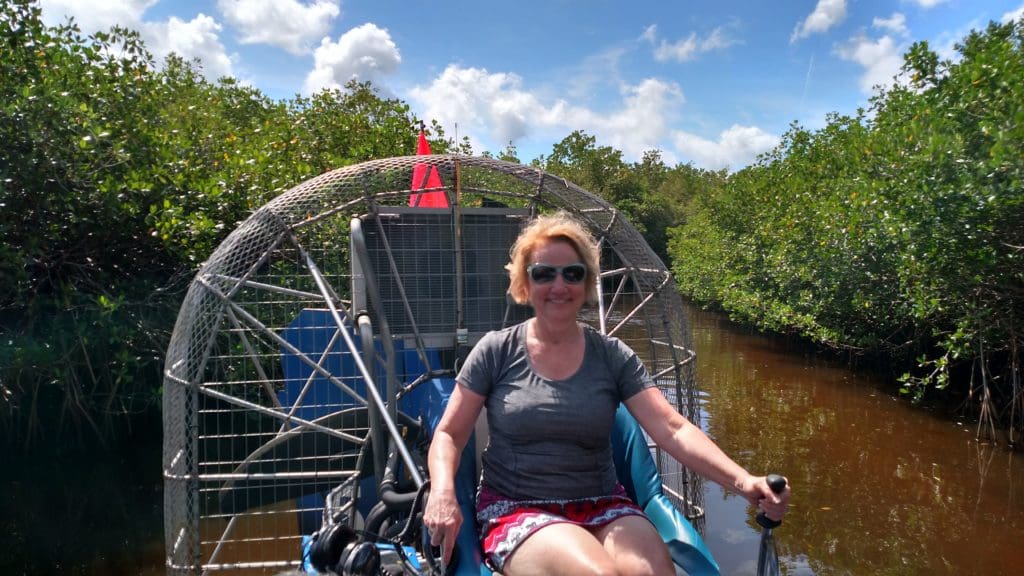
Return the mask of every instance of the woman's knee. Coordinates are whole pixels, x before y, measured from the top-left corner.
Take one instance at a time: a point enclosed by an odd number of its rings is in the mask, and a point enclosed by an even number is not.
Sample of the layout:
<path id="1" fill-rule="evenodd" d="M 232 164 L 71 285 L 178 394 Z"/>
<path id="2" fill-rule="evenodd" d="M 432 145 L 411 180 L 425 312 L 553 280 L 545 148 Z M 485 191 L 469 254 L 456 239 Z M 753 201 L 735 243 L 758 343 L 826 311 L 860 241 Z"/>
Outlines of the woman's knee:
<path id="1" fill-rule="evenodd" d="M 632 576 L 631 572 L 623 571 L 608 554 L 599 549 L 581 550 L 571 546 L 563 546 L 559 552 L 543 554 L 535 554 L 536 550 L 528 548 L 514 552 L 509 558 L 502 570 L 503 576 L 534 575 L 538 574 L 576 576 Z"/>
<path id="2" fill-rule="evenodd" d="M 630 574 L 621 570 L 613 559 L 590 532 L 570 524 L 556 524 L 544 528 L 525 539 L 508 558 L 502 571 L 504 575 L 511 576 L 541 574 L 552 575 L 615 576 Z"/>
<path id="3" fill-rule="evenodd" d="M 609 555 L 598 552 L 589 558 L 574 554 L 569 550 L 565 550 L 564 554 L 541 559 L 524 554 L 513 553 L 503 568 L 502 576 L 511 576 L 545 574 L 551 575 L 594 576 L 632 576 L 633 573 L 621 570 Z"/>
<path id="4" fill-rule="evenodd" d="M 650 557 L 630 556 L 616 558 L 616 571 L 620 574 L 632 576 L 675 576 L 675 570 L 674 566 L 669 558 L 664 558 L 659 555 L 655 555 Z"/>
<path id="5" fill-rule="evenodd" d="M 667 547 L 649 521 L 639 516 L 622 518 L 599 530 L 596 535 L 608 554 L 613 560 L 619 573 L 642 576 L 650 575 L 671 576 L 676 572 Z"/>

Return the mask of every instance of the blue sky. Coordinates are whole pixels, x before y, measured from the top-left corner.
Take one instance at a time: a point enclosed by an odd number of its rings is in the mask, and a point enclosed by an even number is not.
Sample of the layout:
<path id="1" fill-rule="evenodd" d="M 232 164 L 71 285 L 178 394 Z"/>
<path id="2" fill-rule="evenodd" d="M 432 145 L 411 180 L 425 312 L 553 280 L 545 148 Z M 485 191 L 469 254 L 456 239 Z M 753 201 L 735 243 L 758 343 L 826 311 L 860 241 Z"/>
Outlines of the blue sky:
<path id="1" fill-rule="evenodd" d="M 639 160 L 645 150 L 658 149 L 668 164 L 685 163 L 708 169 L 739 169 L 776 145 L 793 121 L 811 129 L 823 127 L 827 113 L 851 114 L 868 103 L 874 85 L 891 83 L 910 44 L 924 40 L 943 57 L 954 58 L 953 45 L 973 29 L 1024 15 L 1024 0 L 807 0 L 797 1 L 521 0 L 516 2 L 395 0 L 41 0 L 45 20 L 54 24 L 72 15 L 86 33 L 119 24 L 139 31 L 158 60 L 171 51 L 200 60 L 209 79 L 229 74 L 278 100 L 345 84 L 351 77 L 371 81 L 387 96 L 401 98 L 420 118 L 440 121 L 448 136 L 469 136 L 476 152 L 501 150 L 511 141 L 523 162 L 550 153 L 552 145 L 579 128 L 622 152 L 627 161 Z"/>

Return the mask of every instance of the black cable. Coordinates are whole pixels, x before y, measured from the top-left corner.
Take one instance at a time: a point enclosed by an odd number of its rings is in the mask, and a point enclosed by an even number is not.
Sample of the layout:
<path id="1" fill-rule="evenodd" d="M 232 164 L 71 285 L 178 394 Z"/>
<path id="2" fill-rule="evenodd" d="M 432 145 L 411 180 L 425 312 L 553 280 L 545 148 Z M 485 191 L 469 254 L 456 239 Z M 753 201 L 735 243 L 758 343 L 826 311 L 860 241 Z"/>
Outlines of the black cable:
<path id="1" fill-rule="evenodd" d="M 362 531 L 356 531 L 366 539 L 371 540 L 376 543 L 385 543 L 393 546 L 397 556 L 405 571 L 396 576 L 422 576 L 425 574 L 417 566 L 413 564 L 406 553 L 404 545 L 397 538 L 387 538 L 375 533 Z M 382 576 L 389 576 L 386 570 L 382 570 Z M 434 576 L 435 572 L 432 571 L 429 573 Z"/>
<path id="2" fill-rule="evenodd" d="M 400 542 L 411 542 L 410 533 L 421 511 L 424 494 L 429 491 L 430 480 L 428 479 L 419 487 L 409 512 L 405 527 L 402 532 L 398 535 L 397 540 Z"/>

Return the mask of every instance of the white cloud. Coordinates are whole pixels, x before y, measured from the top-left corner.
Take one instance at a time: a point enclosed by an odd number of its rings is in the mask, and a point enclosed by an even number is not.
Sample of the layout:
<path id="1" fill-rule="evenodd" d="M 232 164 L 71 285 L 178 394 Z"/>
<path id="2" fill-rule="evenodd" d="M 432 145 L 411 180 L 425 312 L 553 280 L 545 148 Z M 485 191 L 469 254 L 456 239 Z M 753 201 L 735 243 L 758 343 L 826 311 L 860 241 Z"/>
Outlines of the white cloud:
<path id="1" fill-rule="evenodd" d="M 410 99 L 417 103 L 420 117 L 435 119 L 444 126 L 459 126 L 459 137 L 468 136 L 476 150 L 503 149 L 505 145 L 536 137 L 540 134 L 558 137 L 578 129 L 596 136 L 598 140 L 619 150 L 629 159 L 639 159 L 644 151 L 658 147 L 668 133 L 667 125 L 675 110 L 684 100 L 681 89 L 675 84 L 655 79 L 647 79 L 634 86 L 625 86 L 620 89 L 621 106 L 608 112 L 596 112 L 584 107 L 570 105 L 563 99 L 546 102 L 523 88 L 521 78 L 515 74 L 490 72 L 480 68 L 464 68 L 452 63 L 428 85 L 414 87 L 409 93 Z"/>
<path id="2" fill-rule="evenodd" d="M 578 65 L 565 71 L 562 75 L 565 81 L 565 87 L 559 89 L 567 99 L 584 104 L 593 100 L 608 88 L 621 86 L 624 82 L 622 68 L 623 59 L 629 54 L 629 49 L 621 46 L 614 46 L 588 56 Z"/>
<path id="3" fill-rule="evenodd" d="M 314 52 L 314 68 L 307 76 L 303 90 L 309 95 L 324 88 L 341 88 L 351 80 L 370 81 L 380 88 L 384 86 L 382 78 L 396 71 L 401 61 L 401 56 L 388 31 L 371 23 L 367 23 L 346 32 L 335 43 L 328 37 L 324 37 Z"/>
<path id="4" fill-rule="evenodd" d="M 1022 5 L 1014 10 L 1007 12 L 1002 16 L 1001 21 L 1003 23 L 1008 23 L 1012 21 L 1016 21 L 1024 18 L 1024 5 Z"/>
<path id="5" fill-rule="evenodd" d="M 187 22 L 172 16 L 167 22 L 142 24 L 140 28 L 148 49 L 160 63 L 168 55 L 173 52 L 189 61 L 200 59 L 203 76 L 212 81 L 224 76 L 233 76 L 232 61 L 218 37 L 222 26 L 211 17 L 201 13 Z"/>
<path id="6" fill-rule="evenodd" d="M 838 47 L 836 52 L 839 57 L 845 60 L 854 62 L 864 67 L 864 72 L 859 81 L 860 89 L 866 94 L 872 93 L 874 87 L 878 85 L 887 86 L 891 85 L 895 78 L 899 74 L 903 61 L 900 49 L 892 38 L 887 35 L 876 40 L 861 35 L 851 39 L 844 45 Z"/>
<path id="7" fill-rule="evenodd" d="M 726 528 L 720 532 L 722 540 L 729 544 L 735 545 L 753 541 L 757 539 L 756 533 L 752 532 L 748 529 Z M 750 560 L 751 564 L 751 574 L 755 573 L 754 568 L 753 560 Z"/>
<path id="8" fill-rule="evenodd" d="M 901 36 L 907 36 L 909 33 L 906 23 L 906 17 L 901 13 L 897 12 L 887 19 L 876 17 L 873 20 L 872 26 L 879 29 L 886 30 Z"/>
<path id="9" fill-rule="evenodd" d="M 737 42 L 733 39 L 728 37 L 721 27 L 715 29 L 709 34 L 702 38 L 692 31 L 689 36 L 671 43 L 663 39 L 658 43 L 657 38 L 657 32 L 655 24 L 647 27 L 641 35 L 640 40 L 656 45 L 654 52 L 655 59 L 660 62 L 671 61 L 683 62 L 692 60 L 700 54 L 727 47 Z"/>
<path id="10" fill-rule="evenodd" d="M 560 100 L 545 106 L 536 96 L 522 89 L 520 76 L 507 73 L 491 73 L 481 68 L 465 68 L 452 63 L 427 86 L 414 86 L 409 92 L 409 97 L 419 104 L 420 116 L 436 120 L 445 126 L 459 125 L 459 137 L 469 136 L 476 149 L 503 148 L 510 141 L 514 142 L 526 137 L 531 130 L 541 130 L 562 123 L 557 119 L 566 113 L 566 103 Z"/>
<path id="11" fill-rule="evenodd" d="M 657 34 L 657 26 L 652 24 L 646 27 L 639 38 L 639 40 L 646 41 L 652 43 L 652 44 L 656 42 Z"/>
<path id="12" fill-rule="evenodd" d="M 115 24 L 132 29 L 137 29 L 146 10 L 159 0 L 92 0 L 88 3 L 77 0 L 41 0 L 40 5 L 45 23 L 54 24 L 64 21 L 66 16 L 72 16 L 84 34 L 91 34 L 100 31 L 106 31 Z"/>
<path id="13" fill-rule="evenodd" d="M 801 23 L 797 25 L 791 37 L 791 43 L 816 33 L 823 33 L 844 20 L 847 13 L 847 5 L 846 0 L 819 0 L 813 12 Z"/>
<path id="14" fill-rule="evenodd" d="M 957 45 L 962 44 L 965 38 L 971 33 L 985 30 L 991 18 L 986 15 L 977 18 L 964 23 L 958 28 L 951 28 L 944 31 L 934 38 L 929 40 L 930 48 L 936 52 L 940 60 L 948 60 L 952 62 L 958 62 L 962 60 L 962 54 L 957 50 Z M 1024 18 L 1024 3 L 1017 8 L 1002 14 L 999 21 L 1004 24 Z"/>
<path id="15" fill-rule="evenodd" d="M 948 0 L 909 0 L 914 4 L 918 5 L 920 7 L 925 9 L 929 9 L 944 3 Z"/>
<path id="16" fill-rule="evenodd" d="M 227 22 L 239 29 L 241 35 L 240 40 L 243 44 L 267 44 L 279 47 L 295 55 L 308 53 L 314 41 L 328 33 L 333 22 L 340 14 L 339 0 L 316 0 L 310 4 L 303 3 L 296 0 L 218 0 L 217 5 Z"/>
<path id="17" fill-rule="evenodd" d="M 752 163 L 759 154 L 769 151 L 780 143 L 780 138 L 754 126 L 741 126 L 735 124 L 720 134 L 717 141 L 707 140 L 696 135 L 676 130 L 672 136 L 673 144 L 677 152 L 684 158 L 691 159 L 696 166 L 715 170 L 727 168 L 735 170 Z"/>
<path id="18" fill-rule="evenodd" d="M 686 101 L 682 90 L 677 84 L 648 77 L 635 86 L 626 86 L 622 87 L 623 103 L 622 109 L 605 117 L 600 114 L 593 119 L 594 132 L 605 139 L 615 148 L 621 150 L 626 158 L 639 159 L 646 150 L 662 148 L 661 143 L 668 134 L 668 126 L 675 116 L 675 111 Z"/>
<path id="19" fill-rule="evenodd" d="M 201 13 L 187 22 L 174 16 L 163 22 L 144 21 L 144 14 L 158 0 L 92 0 L 88 2 L 73 0 L 43 0 L 41 4 L 45 21 L 52 23 L 63 21 L 66 16 L 72 16 L 86 35 L 105 30 L 115 25 L 138 31 L 147 49 L 160 65 L 172 51 L 189 61 L 201 59 L 203 76 L 212 81 L 223 76 L 233 76 L 232 59 L 219 39 L 221 25 L 214 19 Z"/>

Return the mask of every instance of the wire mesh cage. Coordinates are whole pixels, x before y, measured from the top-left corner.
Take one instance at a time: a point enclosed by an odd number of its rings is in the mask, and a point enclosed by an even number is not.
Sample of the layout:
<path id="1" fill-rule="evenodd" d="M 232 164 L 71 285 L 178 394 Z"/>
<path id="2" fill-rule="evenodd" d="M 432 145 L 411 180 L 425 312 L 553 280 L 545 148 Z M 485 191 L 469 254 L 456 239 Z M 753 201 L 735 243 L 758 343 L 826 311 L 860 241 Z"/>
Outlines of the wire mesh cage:
<path id="1" fill-rule="evenodd" d="M 375 394 L 389 400 L 389 409 L 406 435 L 417 426 L 394 406 L 430 378 L 453 375 L 458 347 L 470 345 L 484 333 L 529 318 L 530 309 L 512 304 L 506 294 L 509 279 L 503 267 L 517 232 L 533 214 L 562 209 L 584 222 L 602 245 L 600 303 L 583 311 L 581 319 L 628 343 L 641 357 L 660 388 L 681 413 L 700 425 L 692 347 L 684 307 L 669 272 L 636 229 L 605 201 L 571 183 L 536 168 L 485 158 L 434 154 L 372 161 L 331 171 L 300 184 L 259 209 L 224 240 L 197 273 L 182 304 L 166 357 L 164 380 L 164 446 L 166 566 L 169 574 L 229 573 L 272 574 L 299 565 L 301 541 L 323 518 L 325 494 L 341 485 L 356 486 L 367 474 L 379 474 L 383 455 L 367 449 L 381 425 L 369 399 Z M 703 521 L 702 481 L 668 456 L 655 451 L 667 495 L 700 529 Z M 415 167 L 437 168 L 442 184 L 449 208 L 409 207 Z"/>

